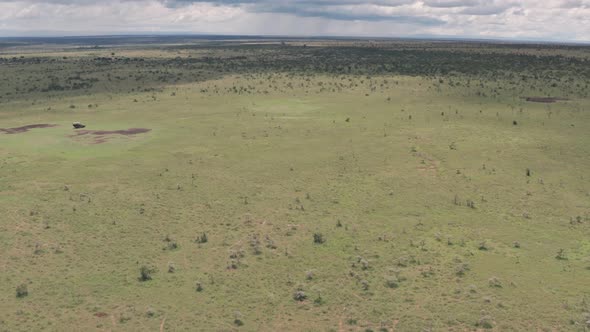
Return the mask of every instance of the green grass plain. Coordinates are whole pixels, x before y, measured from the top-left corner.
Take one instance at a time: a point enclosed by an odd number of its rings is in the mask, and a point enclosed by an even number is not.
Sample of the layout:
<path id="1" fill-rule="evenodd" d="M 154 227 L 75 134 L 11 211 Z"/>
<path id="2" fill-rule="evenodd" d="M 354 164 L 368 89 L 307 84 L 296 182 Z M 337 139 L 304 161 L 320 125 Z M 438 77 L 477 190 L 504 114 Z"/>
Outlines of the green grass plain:
<path id="1" fill-rule="evenodd" d="M 587 95 L 588 76 L 575 77 L 583 84 L 564 92 L 538 76 L 534 90 L 524 85 L 516 94 L 506 79 L 445 75 L 438 76 L 387 74 L 371 75 L 273 72 L 228 73 L 173 83 L 152 82 L 155 90 L 118 92 L 101 87 L 87 91 L 14 93 L 0 100 L 0 128 L 47 123 L 59 126 L 0 136 L 0 330 L 5 331 L 282 331 L 587 331 L 590 315 L 590 102 Z M 151 129 L 136 135 L 107 135 L 107 141 L 96 145 L 92 134 L 73 137 L 72 121 L 82 121 L 91 130 Z M 45 77 L 33 64 L 0 66 L 6 77 Z M 540 95 L 569 98 L 552 104 L 528 102 L 523 97 Z M 151 281 L 139 281 L 141 265 L 155 268 Z M 161 58 L 177 56 L 176 52 L 148 49 L 150 56 Z M 25 282 L 29 295 L 17 298 L 15 289 Z M 306 293 L 304 302 L 293 299 L 297 289 Z M 467 87 L 466 80 L 480 80 L 486 84 Z M 314 234 L 322 234 L 326 242 L 314 244 Z M 205 243 L 194 242 L 204 232 L 209 240 Z M 567 55 L 568 49 L 542 50 Z M 195 58 L 223 51 L 197 52 Z M 140 51 L 130 50 L 128 56 L 141 57 Z M 575 50 L 575 56 L 585 57 L 589 53 Z"/>

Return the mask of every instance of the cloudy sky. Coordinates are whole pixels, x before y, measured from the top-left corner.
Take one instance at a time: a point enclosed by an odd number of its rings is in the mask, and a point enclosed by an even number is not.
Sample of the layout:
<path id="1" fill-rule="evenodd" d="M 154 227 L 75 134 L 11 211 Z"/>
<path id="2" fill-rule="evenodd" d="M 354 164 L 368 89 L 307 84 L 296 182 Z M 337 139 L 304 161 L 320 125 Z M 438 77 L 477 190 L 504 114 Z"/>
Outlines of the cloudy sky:
<path id="1" fill-rule="evenodd" d="M 315 35 L 404 37 L 425 36 L 484 38 L 536 39 L 556 41 L 590 41 L 590 0 L 339 0 L 118 0 L 0 0 L 0 36 L 25 36 L 176 33 L 292 35 L 303 36 Z"/>

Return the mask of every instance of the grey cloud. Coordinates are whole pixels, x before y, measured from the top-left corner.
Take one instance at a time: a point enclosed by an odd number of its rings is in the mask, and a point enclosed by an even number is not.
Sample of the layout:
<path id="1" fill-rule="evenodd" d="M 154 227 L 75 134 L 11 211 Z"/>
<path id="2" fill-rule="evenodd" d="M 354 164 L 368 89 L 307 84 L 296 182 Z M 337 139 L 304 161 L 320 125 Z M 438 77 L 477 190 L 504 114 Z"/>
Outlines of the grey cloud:
<path id="1" fill-rule="evenodd" d="M 478 5 L 479 2 L 475 0 L 424 0 L 423 2 L 426 6 L 436 8 L 445 8 L 466 7 L 470 7 Z"/>
<path id="2" fill-rule="evenodd" d="M 416 3 L 418 0 L 365 0 L 367 1 L 359 0 L 159 0 L 168 5 L 175 6 L 183 4 L 198 3 L 208 3 L 222 5 L 239 5 L 250 4 L 281 5 L 302 6 L 300 7 L 309 6 L 331 6 L 354 5 L 369 5 L 390 6 L 394 7 L 404 5 Z"/>
<path id="3" fill-rule="evenodd" d="M 435 18 L 423 16 L 397 15 L 391 15 L 376 13 L 357 13 L 337 8 L 313 7 L 305 7 L 282 5 L 272 5 L 270 6 L 258 6 L 253 10 L 257 12 L 278 13 L 291 14 L 302 17 L 316 17 L 337 20 L 379 21 L 390 21 L 408 24 L 412 24 L 430 26 L 445 24 L 445 21 Z"/>
<path id="4" fill-rule="evenodd" d="M 301 17 L 312 17 L 343 21 L 366 21 L 370 22 L 381 21 L 388 21 L 409 24 L 428 26 L 433 26 L 445 24 L 445 21 L 437 18 L 419 15 L 412 15 L 392 14 L 376 11 L 359 11 L 358 6 L 367 7 L 372 5 L 390 9 L 393 8 L 416 3 L 416 0 L 374 0 L 370 1 L 352 0 L 273 0 L 219 0 L 215 1 L 203 0 L 163 0 L 164 4 L 169 7 L 177 7 L 194 3 L 207 3 L 219 5 L 240 6 L 244 7 L 248 11 L 254 13 L 276 13 L 293 15 Z M 348 6 L 356 6 L 353 10 Z"/>
<path id="5" fill-rule="evenodd" d="M 495 15 L 503 13 L 511 8 L 520 6 L 518 3 L 510 1 L 496 0 L 423 0 L 423 2 L 426 6 L 436 8 L 464 8 L 458 13 L 466 15 Z"/>
<path id="6" fill-rule="evenodd" d="M 204 3 L 223 6 L 240 6 L 247 7 L 251 10 L 259 10 L 262 12 L 271 12 L 268 8 L 287 8 L 302 9 L 325 8 L 344 6 L 357 6 L 362 5 L 366 6 L 371 5 L 386 7 L 396 7 L 413 4 L 417 2 L 416 0 L 370 0 L 368 1 L 358 0 L 274 0 L 158 0 L 166 6 L 172 8 L 176 8 L 196 3 Z"/>
<path id="7" fill-rule="evenodd" d="M 517 7 L 520 8 L 519 4 L 515 2 L 511 2 L 490 1 L 484 2 L 479 5 L 470 7 L 464 9 L 459 13 L 467 15 L 494 15 L 501 14 L 505 12 L 509 9 Z"/>
<path id="8" fill-rule="evenodd" d="M 560 4 L 560 8 L 570 9 L 583 8 L 590 8 L 590 1 L 586 0 L 563 0 Z"/>

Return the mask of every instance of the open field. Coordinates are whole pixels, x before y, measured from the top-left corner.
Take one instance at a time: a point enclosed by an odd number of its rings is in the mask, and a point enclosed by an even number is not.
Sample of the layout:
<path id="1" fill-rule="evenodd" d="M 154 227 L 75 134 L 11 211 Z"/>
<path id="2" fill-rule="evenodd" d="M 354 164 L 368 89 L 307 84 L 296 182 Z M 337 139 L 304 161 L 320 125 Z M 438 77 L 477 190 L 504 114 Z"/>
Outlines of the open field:
<path id="1" fill-rule="evenodd" d="M 476 331 L 588 331 L 590 325 L 590 47 L 411 41 L 292 40 L 287 42 L 262 40 L 266 45 L 225 41 L 110 46 L 78 45 L 7 45 L 0 49 L 0 307 L 0 331 Z M 72 130 L 73 120 L 87 124 L 86 129 Z"/>

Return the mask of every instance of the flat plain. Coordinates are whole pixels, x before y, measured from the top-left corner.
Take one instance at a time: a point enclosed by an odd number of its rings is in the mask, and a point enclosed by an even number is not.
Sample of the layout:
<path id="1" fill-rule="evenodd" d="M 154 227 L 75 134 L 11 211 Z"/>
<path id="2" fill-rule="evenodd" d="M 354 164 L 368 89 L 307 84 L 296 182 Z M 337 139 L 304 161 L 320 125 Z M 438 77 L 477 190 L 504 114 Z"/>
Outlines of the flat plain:
<path id="1" fill-rule="evenodd" d="M 498 44 L 479 42 L 289 39 L 216 40 L 155 38 L 148 40 L 0 40 L 0 299 L 0 331 L 477 331 L 588 331 L 590 320 L 590 47 L 573 45 Z M 83 122 L 87 128 L 73 130 L 73 121 Z"/>

